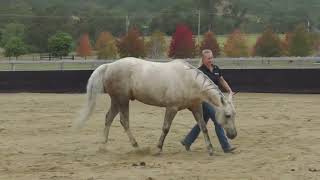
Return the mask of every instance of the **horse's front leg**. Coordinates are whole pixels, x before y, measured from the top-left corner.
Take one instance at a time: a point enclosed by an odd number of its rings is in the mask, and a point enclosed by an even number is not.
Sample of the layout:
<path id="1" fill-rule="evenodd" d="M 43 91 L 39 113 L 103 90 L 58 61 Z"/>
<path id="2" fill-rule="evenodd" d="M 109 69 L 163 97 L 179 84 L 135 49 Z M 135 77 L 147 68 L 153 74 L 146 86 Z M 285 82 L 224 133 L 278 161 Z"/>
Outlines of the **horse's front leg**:
<path id="1" fill-rule="evenodd" d="M 210 156 L 214 155 L 213 154 L 213 148 L 209 137 L 208 132 L 205 121 L 204 122 L 203 115 L 202 104 L 198 104 L 200 105 L 190 108 L 190 109 L 193 114 L 196 121 L 197 121 L 198 125 L 203 133 L 205 140 L 206 145 Z"/>
<path id="2" fill-rule="evenodd" d="M 166 137 L 169 131 L 173 120 L 178 111 L 176 108 L 166 108 L 165 116 L 163 125 L 162 129 L 162 133 L 157 146 L 158 150 L 159 151 L 155 153 L 157 154 L 160 154 L 162 151 L 163 144 Z"/>

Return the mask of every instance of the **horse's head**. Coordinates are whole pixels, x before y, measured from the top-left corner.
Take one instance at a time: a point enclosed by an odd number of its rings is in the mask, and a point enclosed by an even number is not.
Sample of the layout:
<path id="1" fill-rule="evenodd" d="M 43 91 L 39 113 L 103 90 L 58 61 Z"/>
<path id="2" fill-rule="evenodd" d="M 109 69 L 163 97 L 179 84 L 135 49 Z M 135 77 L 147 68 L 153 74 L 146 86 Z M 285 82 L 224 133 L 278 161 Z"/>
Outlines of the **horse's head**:
<path id="1" fill-rule="evenodd" d="M 235 119 L 236 113 L 232 100 L 232 94 L 229 94 L 226 98 L 220 91 L 219 95 L 218 95 L 212 91 L 211 91 L 210 95 L 207 100 L 211 104 L 215 106 L 216 114 L 216 119 L 217 123 L 221 125 L 225 130 L 228 138 L 233 139 L 237 136 L 237 132 L 235 124 Z"/>
<path id="2" fill-rule="evenodd" d="M 227 98 L 225 96 L 221 96 L 220 100 L 221 102 L 221 106 L 216 108 L 216 116 L 217 122 L 225 129 L 228 138 L 233 139 L 237 136 L 237 132 L 235 124 L 235 119 L 236 113 L 232 100 L 232 94 L 229 94 Z"/>
<path id="3" fill-rule="evenodd" d="M 237 136 L 237 132 L 235 124 L 235 117 L 236 113 L 232 100 L 232 94 L 230 94 L 226 98 L 215 83 L 201 71 L 190 66 L 189 69 L 194 69 L 195 75 L 196 73 L 195 79 L 199 86 L 201 90 L 202 100 L 207 102 L 212 105 L 215 106 L 217 123 L 221 125 L 226 131 L 228 138 L 233 139 Z"/>

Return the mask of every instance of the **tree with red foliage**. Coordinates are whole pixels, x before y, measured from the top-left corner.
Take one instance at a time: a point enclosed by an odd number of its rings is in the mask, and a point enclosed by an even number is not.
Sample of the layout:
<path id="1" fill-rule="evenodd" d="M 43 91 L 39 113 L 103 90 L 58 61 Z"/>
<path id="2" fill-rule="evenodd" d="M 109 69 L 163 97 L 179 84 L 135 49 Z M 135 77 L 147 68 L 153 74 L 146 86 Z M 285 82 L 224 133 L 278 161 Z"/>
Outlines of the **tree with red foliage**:
<path id="1" fill-rule="evenodd" d="M 90 44 L 89 36 L 88 33 L 85 33 L 85 35 L 84 33 L 80 39 L 80 42 L 78 47 L 77 50 L 77 54 L 82 57 L 85 57 L 85 60 L 87 56 L 91 55 L 91 51 L 92 51 Z"/>
<path id="2" fill-rule="evenodd" d="M 145 48 L 143 39 L 140 37 L 140 33 L 138 29 L 136 28 L 131 28 L 125 36 L 121 38 L 119 42 L 118 41 L 118 46 L 120 57 L 130 57 L 128 56 L 135 57 L 145 57 Z"/>
<path id="3" fill-rule="evenodd" d="M 214 57 L 216 57 L 220 55 L 220 48 L 214 33 L 210 31 L 204 34 L 204 37 L 201 43 L 200 48 L 200 52 L 201 54 L 202 50 L 206 49 L 210 49 L 212 52 Z"/>
<path id="4" fill-rule="evenodd" d="M 183 25 L 178 25 L 176 28 L 176 30 L 171 40 L 171 42 L 168 56 L 172 58 L 193 58 L 195 55 L 195 42 L 192 36 L 192 32 L 191 31 L 187 26 Z"/>
<path id="5" fill-rule="evenodd" d="M 259 36 L 253 49 L 253 56 L 270 57 L 277 57 L 282 56 L 283 52 L 282 46 L 281 44 L 281 40 L 277 34 L 273 32 L 272 28 L 270 27 L 269 27 L 261 34 L 263 35 Z"/>

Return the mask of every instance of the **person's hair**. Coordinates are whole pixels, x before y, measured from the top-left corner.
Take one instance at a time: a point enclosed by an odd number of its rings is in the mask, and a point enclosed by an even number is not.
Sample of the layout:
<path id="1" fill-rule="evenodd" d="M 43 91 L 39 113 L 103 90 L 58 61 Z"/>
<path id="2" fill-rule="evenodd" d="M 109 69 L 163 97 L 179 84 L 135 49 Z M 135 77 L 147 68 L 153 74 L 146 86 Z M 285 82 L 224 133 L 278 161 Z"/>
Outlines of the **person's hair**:
<path id="1" fill-rule="evenodd" d="M 202 66 L 203 62 L 203 57 L 204 59 L 205 55 L 210 54 L 212 54 L 212 51 L 209 49 L 204 49 L 203 51 L 202 49 L 202 53 L 201 51 L 202 56 L 200 60 L 199 61 L 198 67 L 199 65 L 199 67 Z"/>

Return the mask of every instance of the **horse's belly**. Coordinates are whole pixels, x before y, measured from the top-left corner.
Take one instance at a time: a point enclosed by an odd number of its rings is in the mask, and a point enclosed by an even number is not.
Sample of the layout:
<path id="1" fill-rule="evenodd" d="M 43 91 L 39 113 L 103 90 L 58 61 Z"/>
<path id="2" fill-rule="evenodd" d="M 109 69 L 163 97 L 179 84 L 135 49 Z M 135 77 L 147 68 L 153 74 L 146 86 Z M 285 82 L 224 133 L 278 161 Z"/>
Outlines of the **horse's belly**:
<path id="1" fill-rule="evenodd" d="M 159 86 L 158 88 L 154 89 L 153 88 L 149 89 L 144 88 L 142 91 L 142 89 L 134 91 L 132 91 L 132 99 L 135 99 L 146 104 L 151 105 L 163 107 L 168 107 L 173 106 L 179 108 L 183 108 L 181 109 L 188 107 L 192 104 L 194 103 L 195 99 L 190 96 L 187 95 L 181 90 L 179 88 L 175 90 L 166 89 L 166 88 L 161 89 Z"/>
<path id="2" fill-rule="evenodd" d="M 155 93 L 152 91 L 132 91 L 131 98 L 131 99 L 135 99 L 146 104 L 151 105 L 164 107 L 171 103 L 169 99 L 165 97 L 162 93 Z"/>

